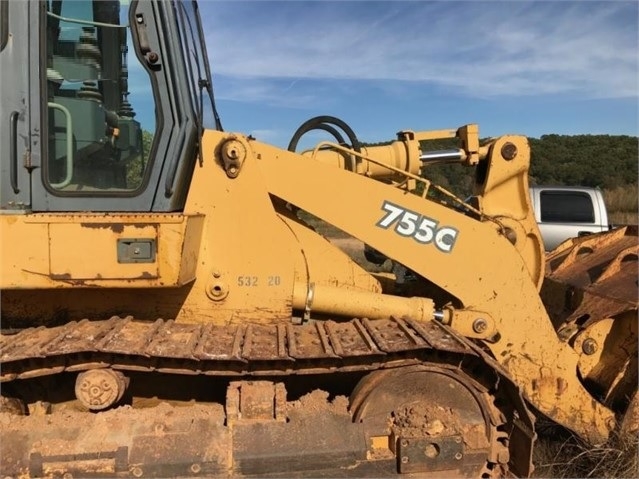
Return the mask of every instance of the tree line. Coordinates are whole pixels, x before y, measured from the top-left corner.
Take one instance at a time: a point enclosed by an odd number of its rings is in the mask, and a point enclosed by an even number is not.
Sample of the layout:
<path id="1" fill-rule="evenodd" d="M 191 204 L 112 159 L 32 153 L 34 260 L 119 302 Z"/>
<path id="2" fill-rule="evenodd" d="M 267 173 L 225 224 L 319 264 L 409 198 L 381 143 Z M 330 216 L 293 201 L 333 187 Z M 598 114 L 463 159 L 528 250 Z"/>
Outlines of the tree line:
<path id="1" fill-rule="evenodd" d="M 581 185 L 612 189 L 622 186 L 637 184 L 638 178 L 638 138 L 633 136 L 591 135 L 577 135 L 571 136 L 551 134 L 543 136 L 539 139 L 529 138 L 531 149 L 531 180 L 538 184 Z"/>

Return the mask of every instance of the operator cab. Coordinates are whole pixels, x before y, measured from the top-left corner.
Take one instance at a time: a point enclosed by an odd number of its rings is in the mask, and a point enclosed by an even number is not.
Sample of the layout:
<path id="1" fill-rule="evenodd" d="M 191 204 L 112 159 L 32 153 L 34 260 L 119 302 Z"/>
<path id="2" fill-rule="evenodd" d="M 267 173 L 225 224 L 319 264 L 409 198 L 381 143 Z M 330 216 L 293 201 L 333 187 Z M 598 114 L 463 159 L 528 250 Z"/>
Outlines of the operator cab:
<path id="1" fill-rule="evenodd" d="M 177 211 L 182 208 L 197 155 L 197 147 L 205 118 L 212 120 L 221 129 L 213 104 L 209 68 L 198 9 L 195 2 L 144 2 L 121 0 L 49 0 L 38 2 L 11 2 L 0 0 L 0 67 L 3 83 L 0 105 L 3 116 L 0 147 L 1 157 L 1 210 L 59 211 Z"/>

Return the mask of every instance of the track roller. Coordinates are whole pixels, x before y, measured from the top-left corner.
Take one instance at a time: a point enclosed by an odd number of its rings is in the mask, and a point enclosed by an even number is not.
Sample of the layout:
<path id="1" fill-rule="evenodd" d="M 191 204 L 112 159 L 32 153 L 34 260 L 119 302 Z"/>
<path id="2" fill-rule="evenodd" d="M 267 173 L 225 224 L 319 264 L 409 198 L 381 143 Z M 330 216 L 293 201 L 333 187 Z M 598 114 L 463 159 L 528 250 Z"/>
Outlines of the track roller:
<path id="1" fill-rule="evenodd" d="M 129 379 L 120 372 L 107 368 L 102 369 L 93 369 L 85 371 L 79 374 L 76 380 L 75 389 L 76 396 L 83 406 L 90 410 L 97 411 L 106 409 L 117 403 L 122 397 L 128 386 Z"/>

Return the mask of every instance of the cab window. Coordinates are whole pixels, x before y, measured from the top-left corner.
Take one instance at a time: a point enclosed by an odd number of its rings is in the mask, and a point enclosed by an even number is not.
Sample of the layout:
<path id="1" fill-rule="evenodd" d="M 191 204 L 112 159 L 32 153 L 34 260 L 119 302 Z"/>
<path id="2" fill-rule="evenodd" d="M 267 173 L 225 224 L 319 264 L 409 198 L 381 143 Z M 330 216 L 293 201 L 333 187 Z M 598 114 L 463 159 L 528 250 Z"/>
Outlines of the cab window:
<path id="1" fill-rule="evenodd" d="M 149 166 L 154 137 L 157 129 L 153 90 L 150 74 L 136 57 L 129 25 L 129 0 L 47 0 L 46 5 L 46 97 L 47 157 L 42 170 L 45 186 L 56 195 L 132 195 L 143 186 Z"/>

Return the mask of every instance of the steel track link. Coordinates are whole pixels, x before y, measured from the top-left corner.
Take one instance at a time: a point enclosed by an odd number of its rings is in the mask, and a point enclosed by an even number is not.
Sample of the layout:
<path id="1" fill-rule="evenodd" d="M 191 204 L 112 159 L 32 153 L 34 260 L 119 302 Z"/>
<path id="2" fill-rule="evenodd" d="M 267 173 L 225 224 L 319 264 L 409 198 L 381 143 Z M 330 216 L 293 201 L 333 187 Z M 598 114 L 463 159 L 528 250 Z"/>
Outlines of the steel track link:
<path id="1" fill-rule="evenodd" d="M 107 320 L 70 322 L 63 326 L 30 328 L 17 333 L 0 335 L 0 382 L 103 367 L 125 370 L 186 374 L 223 375 L 309 374 L 329 371 L 350 371 L 376 368 L 383 364 L 415 361 L 422 353 L 438 351 L 465 356 L 478 356 L 477 350 L 439 323 L 394 318 L 379 320 L 355 319 L 345 322 L 313 322 L 302 325 L 284 324 L 249 324 L 225 326 L 206 324 L 183 324 L 160 319 L 153 322 L 137 321 L 129 317 L 113 317 Z"/>

